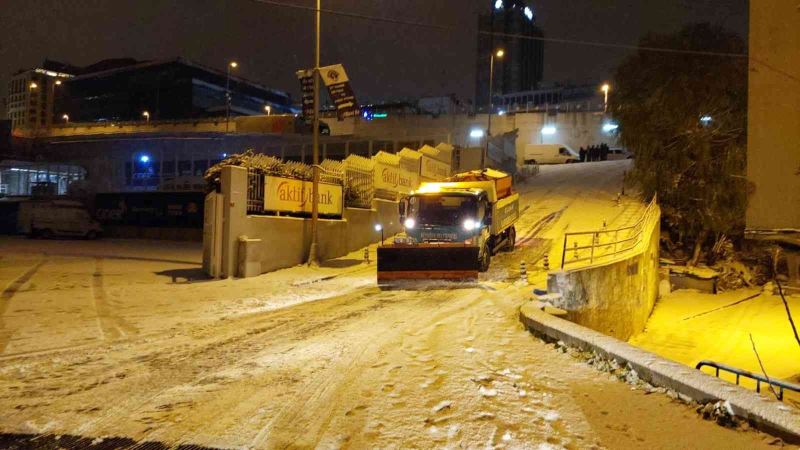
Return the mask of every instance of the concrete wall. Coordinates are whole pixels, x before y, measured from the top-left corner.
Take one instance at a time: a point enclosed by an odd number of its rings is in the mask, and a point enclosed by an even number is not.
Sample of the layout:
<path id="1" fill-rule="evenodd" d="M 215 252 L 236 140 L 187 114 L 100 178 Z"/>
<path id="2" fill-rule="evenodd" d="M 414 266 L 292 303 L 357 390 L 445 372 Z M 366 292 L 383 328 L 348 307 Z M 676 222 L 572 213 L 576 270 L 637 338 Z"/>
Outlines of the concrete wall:
<path id="1" fill-rule="evenodd" d="M 518 129 L 517 150 L 523 149 L 526 144 L 557 143 L 567 144 L 576 150 L 582 146 L 604 143 L 615 146 L 617 142 L 616 135 L 602 131 L 602 126 L 611 120 L 602 113 L 594 112 L 575 112 L 551 114 L 543 112 L 496 115 L 492 116 L 492 135 L 497 135 Z M 485 145 L 485 138 L 470 138 L 470 131 L 476 129 L 487 130 L 487 114 L 469 115 L 461 114 L 435 117 L 427 116 L 396 116 L 378 120 L 367 121 L 360 118 L 354 118 L 339 122 L 330 121 L 331 135 L 390 136 L 400 139 L 405 136 L 436 135 L 445 135 L 450 137 L 449 142 L 464 147 L 481 147 Z M 546 125 L 556 127 L 556 134 L 545 136 L 541 134 L 541 128 Z"/>
<path id="2" fill-rule="evenodd" d="M 624 340 L 643 330 L 655 304 L 658 295 L 659 273 L 659 241 L 660 231 L 659 220 L 655 220 L 652 228 L 635 254 L 625 259 L 601 265 L 548 274 L 548 291 L 561 293 L 561 299 L 555 302 L 555 306 L 567 311 L 567 316 L 570 320 L 608 335 Z"/>
<path id="3" fill-rule="evenodd" d="M 221 179 L 223 228 L 222 237 L 222 277 L 255 275 L 304 263 L 307 258 L 311 241 L 311 220 L 306 218 L 246 215 L 247 184 L 247 169 L 229 166 L 223 169 Z M 372 209 L 345 208 L 342 220 L 319 220 L 318 231 L 319 254 L 322 260 L 337 258 L 380 240 L 381 234 L 373 229 L 377 223 L 384 227 L 384 234 L 387 238 L 401 230 L 397 202 L 382 200 L 374 200 Z M 240 243 L 242 236 L 249 240 L 244 244 Z M 243 258 L 247 258 L 246 265 L 239 264 Z M 239 267 L 250 267 L 246 271 Z"/>
<path id="4" fill-rule="evenodd" d="M 747 228 L 754 230 L 769 230 L 783 228 L 800 229 L 800 82 L 800 8 L 797 0 L 750 0 L 749 52 L 751 56 L 749 74 L 747 176 L 755 189 L 750 197 L 746 218 Z"/>

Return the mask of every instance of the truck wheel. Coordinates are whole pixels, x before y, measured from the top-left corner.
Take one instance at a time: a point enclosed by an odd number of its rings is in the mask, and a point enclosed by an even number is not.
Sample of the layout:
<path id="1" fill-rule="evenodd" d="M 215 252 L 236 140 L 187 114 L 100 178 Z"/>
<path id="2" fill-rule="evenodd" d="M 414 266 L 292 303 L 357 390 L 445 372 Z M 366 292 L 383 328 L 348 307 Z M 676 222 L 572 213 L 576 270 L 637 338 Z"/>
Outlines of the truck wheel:
<path id="1" fill-rule="evenodd" d="M 506 245 L 504 250 L 508 252 L 509 252 L 513 251 L 515 246 L 516 237 L 515 226 L 514 228 L 513 226 L 509 228 L 507 238 Z"/>
<path id="2" fill-rule="evenodd" d="M 491 257 L 491 250 L 488 245 L 485 245 L 481 254 L 479 264 L 479 271 L 484 272 L 488 271 L 490 265 Z"/>

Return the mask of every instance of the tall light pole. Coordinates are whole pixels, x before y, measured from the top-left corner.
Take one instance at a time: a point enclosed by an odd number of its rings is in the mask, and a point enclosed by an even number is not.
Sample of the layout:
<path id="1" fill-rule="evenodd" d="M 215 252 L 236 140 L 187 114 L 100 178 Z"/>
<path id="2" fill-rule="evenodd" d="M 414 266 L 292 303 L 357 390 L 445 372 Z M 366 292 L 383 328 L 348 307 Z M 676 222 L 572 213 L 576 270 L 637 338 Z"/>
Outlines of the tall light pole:
<path id="1" fill-rule="evenodd" d="M 68 123 L 69 121 L 69 116 L 68 114 L 64 114 L 63 113 L 62 118 L 64 121 L 64 123 Z"/>
<path id="2" fill-rule="evenodd" d="M 318 252 L 318 221 L 319 217 L 318 204 L 319 176 L 319 92 L 320 77 L 319 75 L 320 63 L 320 20 L 321 0 L 316 0 L 315 23 L 315 46 L 314 55 L 315 63 L 313 73 L 313 102 L 312 147 L 313 160 L 312 175 L 312 218 L 311 229 L 312 239 L 309 252 L 308 265 L 315 266 L 319 265 Z"/>
<path id="3" fill-rule="evenodd" d="M 40 120 L 37 112 L 37 116 L 32 116 L 33 120 L 33 124 L 32 133 L 34 138 L 36 137 Z M 38 90 L 39 86 L 35 81 L 31 81 L 29 85 L 30 95 L 32 97 L 37 94 L 38 97 Z M 40 98 L 37 98 L 36 105 L 36 111 L 40 111 L 40 107 L 39 102 Z"/>
<path id="4" fill-rule="evenodd" d="M 481 156 L 481 168 L 482 170 L 486 168 L 486 161 L 488 157 L 489 142 L 491 137 L 491 120 L 493 113 L 493 76 L 494 68 L 493 70 L 495 56 L 501 59 L 504 55 L 504 49 L 500 49 L 490 54 L 489 95 L 489 108 L 486 140 L 486 144 Z"/>
<path id="5" fill-rule="evenodd" d="M 149 123 L 150 117 L 150 113 L 148 111 L 144 111 L 142 114 L 146 121 L 146 123 Z"/>
<path id="6" fill-rule="evenodd" d="M 607 112 L 608 104 L 608 96 L 610 88 L 610 85 L 607 83 L 602 85 L 601 89 L 604 94 L 604 112 Z"/>
<path id="7" fill-rule="evenodd" d="M 238 63 L 236 61 L 232 61 L 227 65 L 226 76 L 226 94 L 225 92 L 226 100 L 226 133 L 228 133 L 229 127 L 229 122 L 231 101 L 230 82 L 230 77 L 231 69 L 234 69 L 238 67 Z"/>
<path id="8" fill-rule="evenodd" d="M 264 108 L 266 113 L 268 116 L 271 115 L 271 106 L 267 105 Z"/>

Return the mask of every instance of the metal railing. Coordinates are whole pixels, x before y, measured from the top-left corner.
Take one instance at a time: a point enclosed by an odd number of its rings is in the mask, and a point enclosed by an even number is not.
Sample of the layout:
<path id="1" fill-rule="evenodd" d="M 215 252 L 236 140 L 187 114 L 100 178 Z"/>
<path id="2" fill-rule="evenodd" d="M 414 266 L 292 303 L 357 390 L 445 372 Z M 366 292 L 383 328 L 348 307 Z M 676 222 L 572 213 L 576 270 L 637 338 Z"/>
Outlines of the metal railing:
<path id="1" fill-rule="evenodd" d="M 719 378 L 720 370 L 736 375 L 736 384 L 739 385 L 741 377 L 745 377 L 756 381 L 756 392 L 761 393 L 761 382 L 780 388 L 777 394 L 778 400 L 783 401 L 784 395 L 784 390 L 788 390 L 800 393 L 800 386 L 780 380 L 770 379 L 762 375 L 734 367 L 708 360 L 702 360 L 694 367 L 698 370 L 705 366 L 715 368 L 715 376 Z"/>
<path id="2" fill-rule="evenodd" d="M 248 175 L 247 200 L 247 210 L 248 214 L 253 213 L 259 214 L 264 212 L 264 200 L 265 180 L 263 172 L 253 168 L 248 168 Z"/>
<path id="3" fill-rule="evenodd" d="M 603 229 L 591 231 L 565 233 L 562 254 L 561 270 L 563 270 L 567 265 L 587 261 L 591 264 L 607 259 L 613 258 L 637 247 L 654 221 L 659 219 L 657 197 L 654 196 L 642 215 L 634 225 L 613 229 Z"/>

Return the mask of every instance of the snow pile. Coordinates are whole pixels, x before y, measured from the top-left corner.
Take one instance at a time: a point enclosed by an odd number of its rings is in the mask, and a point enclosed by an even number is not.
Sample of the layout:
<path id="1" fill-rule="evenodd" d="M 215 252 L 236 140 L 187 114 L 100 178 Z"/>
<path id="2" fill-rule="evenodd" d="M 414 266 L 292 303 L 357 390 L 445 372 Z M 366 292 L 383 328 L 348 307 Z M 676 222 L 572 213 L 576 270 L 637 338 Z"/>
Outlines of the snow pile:
<path id="1" fill-rule="evenodd" d="M 746 421 L 736 416 L 729 401 L 719 401 L 715 403 L 698 404 L 690 398 L 673 390 L 663 387 L 656 387 L 641 379 L 635 369 L 628 364 L 622 366 L 614 359 L 607 360 L 601 355 L 594 352 L 583 351 L 569 346 L 562 341 L 558 341 L 554 345 L 555 349 L 563 353 L 568 354 L 574 358 L 579 359 L 594 367 L 599 371 L 607 373 L 632 386 L 632 389 L 642 389 L 646 395 L 653 394 L 661 394 L 688 404 L 696 406 L 697 413 L 707 420 L 712 420 L 725 427 L 745 429 L 749 427 Z M 544 419 L 549 420 L 545 415 Z"/>

